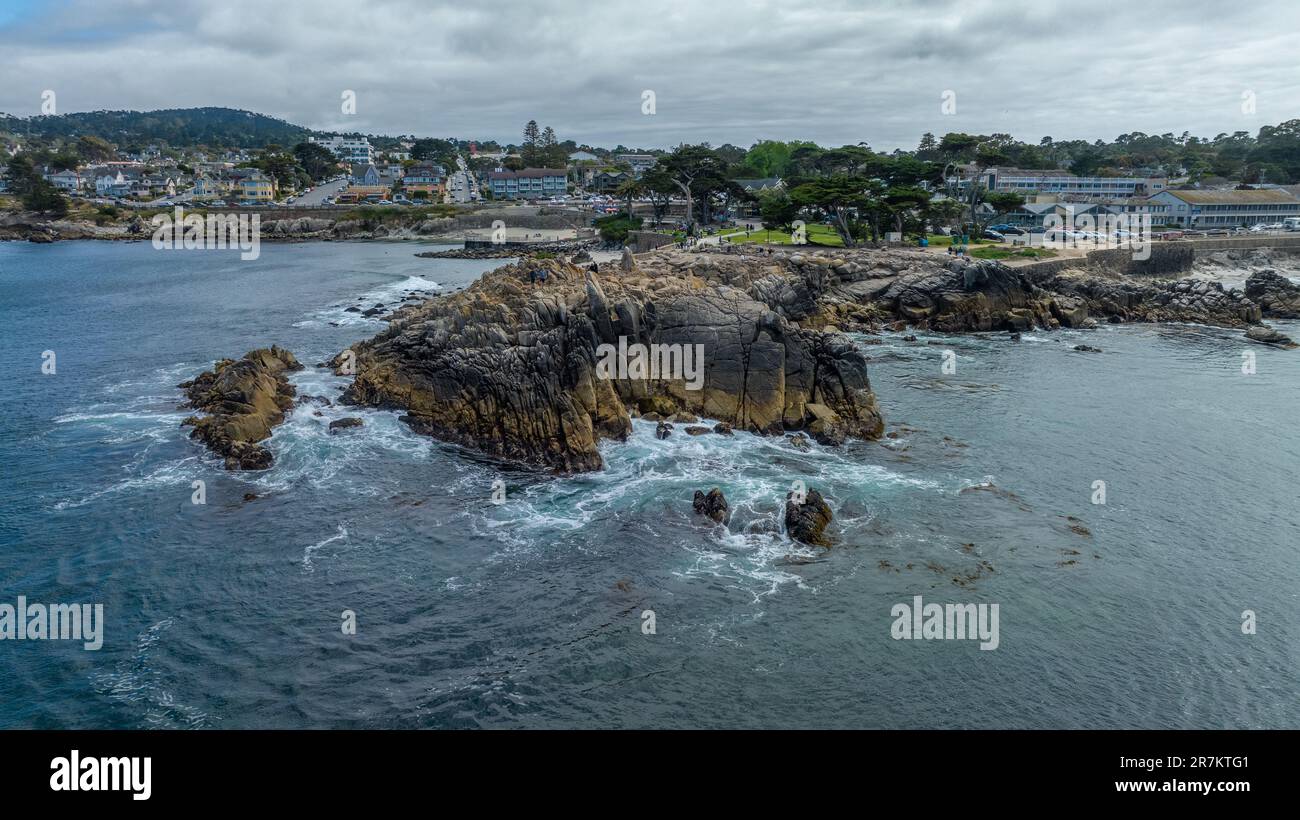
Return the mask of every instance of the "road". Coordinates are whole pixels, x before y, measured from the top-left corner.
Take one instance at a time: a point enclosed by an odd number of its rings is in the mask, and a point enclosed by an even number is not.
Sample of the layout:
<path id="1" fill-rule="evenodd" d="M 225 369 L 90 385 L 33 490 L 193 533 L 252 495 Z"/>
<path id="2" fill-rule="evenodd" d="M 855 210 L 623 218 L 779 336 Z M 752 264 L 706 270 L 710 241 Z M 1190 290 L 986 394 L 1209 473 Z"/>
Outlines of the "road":
<path id="1" fill-rule="evenodd" d="M 477 183 L 473 174 L 469 171 L 463 156 L 457 154 L 457 169 L 450 176 L 448 180 L 449 194 L 450 201 L 454 203 L 465 203 L 478 200 Z"/>
<path id="2" fill-rule="evenodd" d="M 343 191 L 347 186 L 347 179 L 337 181 L 325 182 L 318 185 L 309 192 L 298 196 L 293 204 L 295 206 L 318 206 L 323 204 L 323 199 L 328 196 L 335 196 Z"/>

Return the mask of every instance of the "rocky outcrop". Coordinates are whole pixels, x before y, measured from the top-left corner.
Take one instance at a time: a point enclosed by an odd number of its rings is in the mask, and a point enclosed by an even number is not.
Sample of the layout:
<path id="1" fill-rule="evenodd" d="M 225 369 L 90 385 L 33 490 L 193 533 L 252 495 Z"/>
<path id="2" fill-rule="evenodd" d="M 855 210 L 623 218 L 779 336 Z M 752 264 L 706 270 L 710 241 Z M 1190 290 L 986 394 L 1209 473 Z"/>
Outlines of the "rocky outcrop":
<path id="1" fill-rule="evenodd" d="M 666 420 L 680 413 L 714 419 L 735 428 L 761 434 L 777 434 L 818 420 L 808 405 L 819 405 L 824 418 L 834 420 L 837 437 L 878 438 L 884 425 L 867 377 L 866 360 L 847 336 L 800 326 L 747 292 L 744 276 L 731 281 L 709 270 L 674 271 L 657 260 L 650 271 L 638 260 L 631 271 L 607 265 L 597 274 L 556 258 L 509 265 L 486 275 L 465 291 L 397 309 L 387 332 L 354 348 L 357 374 L 344 399 L 357 404 L 405 409 L 404 419 L 417 430 L 505 458 L 568 472 L 600 469 L 599 440 L 625 438 L 631 430 L 629 405 Z M 653 360 L 678 367 L 644 372 L 630 365 L 637 345 Z M 540 265 L 548 269 L 546 285 L 531 287 L 527 271 Z"/>
<path id="2" fill-rule="evenodd" d="M 802 499 L 794 492 L 788 493 L 784 513 L 784 520 L 787 532 L 792 539 L 809 545 L 829 547 L 831 543 L 825 534 L 825 530 L 833 518 L 831 509 L 819 491 L 810 488 Z"/>
<path id="3" fill-rule="evenodd" d="M 995 260 L 957 259 L 916 249 L 801 249 L 758 253 L 734 247 L 724 254 L 676 254 L 673 267 L 732 281 L 779 314 L 806 327 L 836 328 L 869 333 L 888 327 L 898 330 L 909 326 L 942 332 L 1023 331 L 1031 328 L 1090 327 L 1099 322 L 1197 322 L 1234 328 L 1259 322 L 1260 307 L 1239 290 L 1226 290 L 1219 284 L 1192 278 L 1177 280 L 1127 277 L 1117 270 L 1079 260 L 1077 269 L 1057 265 L 1011 267 Z M 637 257 L 641 266 L 664 251 Z"/>
<path id="4" fill-rule="evenodd" d="M 1193 322 L 1236 327 L 1260 321 L 1260 308 L 1237 290 L 1226 291 L 1219 283 L 1190 279 L 1176 281 L 1135 279 L 1091 269 L 1067 270 L 1044 278 L 988 260 L 952 260 L 941 269 L 907 273 L 896 278 L 875 299 L 889 314 L 910 324 L 941 332 L 1008 330 L 1018 332 L 1033 328 L 1090 327 L 1100 318 L 1113 322 Z"/>
<path id="5" fill-rule="evenodd" d="M 1279 347 L 1285 349 L 1294 349 L 1298 346 L 1291 338 L 1268 326 L 1260 325 L 1249 328 L 1244 335 L 1246 339 L 1253 342 Z"/>
<path id="6" fill-rule="evenodd" d="M 586 254 L 586 261 L 590 261 L 589 250 L 597 246 L 600 240 L 588 240 L 548 242 L 509 242 L 497 244 L 479 245 L 441 251 L 432 251 L 416 253 L 417 257 L 430 258 L 486 259 L 519 257 L 534 253 L 565 254 Z"/>
<path id="7" fill-rule="evenodd" d="M 699 490 L 695 491 L 693 501 L 693 509 L 696 514 L 704 515 L 717 523 L 723 523 L 727 520 L 729 513 L 729 507 L 724 495 L 719 488 L 714 487 L 707 494 Z"/>
<path id="8" fill-rule="evenodd" d="M 1259 305 L 1264 317 L 1273 318 L 1300 318 L 1300 287 L 1284 276 L 1271 269 L 1267 269 L 1252 274 L 1245 282 L 1245 295 Z"/>
<path id="9" fill-rule="evenodd" d="M 356 417 L 346 417 L 331 421 L 328 425 L 328 430 L 330 434 L 335 434 L 340 431 L 363 426 L 363 420 Z"/>
<path id="10" fill-rule="evenodd" d="M 218 361 L 212 370 L 177 386 L 185 391 L 191 407 L 209 414 L 203 417 L 189 417 L 183 423 L 193 427 L 190 437 L 200 441 L 224 459 L 226 470 L 269 469 L 273 460 L 271 452 L 258 443 L 270 437 L 272 428 L 283 421 L 286 412 L 294 406 L 295 388 L 289 384 L 286 373 L 302 369 L 302 365 L 287 351 L 275 346 L 269 349 L 255 349 L 238 361 L 227 359 Z"/>

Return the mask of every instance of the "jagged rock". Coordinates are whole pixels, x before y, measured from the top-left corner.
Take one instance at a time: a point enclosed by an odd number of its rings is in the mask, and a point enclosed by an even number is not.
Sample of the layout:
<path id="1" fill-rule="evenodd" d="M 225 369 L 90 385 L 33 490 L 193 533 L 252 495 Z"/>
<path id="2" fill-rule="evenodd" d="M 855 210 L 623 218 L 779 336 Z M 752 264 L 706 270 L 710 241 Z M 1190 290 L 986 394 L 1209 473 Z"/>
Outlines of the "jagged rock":
<path id="1" fill-rule="evenodd" d="M 714 425 L 713 431 L 714 433 L 727 436 L 733 436 L 733 427 L 729 424 L 720 422 Z"/>
<path id="2" fill-rule="evenodd" d="M 674 414 L 671 420 L 676 423 L 691 424 L 698 422 L 698 418 L 694 414 L 682 412 L 679 412 Z"/>
<path id="3" fill-rule="evenodd" d="M 795 492 L 787 493 L 784 517 L 786 529 L 791 538 L 797 541 L 814 546 L 830 546 L 830 542 L 826 537 L 824 531 L 833 518 L 832 511 L 817 489 L 809 489 L 801 503 Z"/>
<path id="4" fill-rule="evenodd" d="M 671 417 L 675 415 L 675 404 L 671 399 L 664 397 L 657 396 L 655 397 L 645 397 L 641 398 L 636 402 L 639 409 L 644 415 L 655 414 L 659 417 Z"/>
<path id="5" fill-rule="evenodd" d="M 620 269 L 625 272 L 632 272 L 636 264 L 634 256 L 629 248 L 624 248 L 620 260 Z"/>
<path id="6" fill-rule="evenodd" d="M 295 388 L 289 384 L 286 373 L 304 368 L 290 352 L 274 346 L 269 349 L 252 350 L 238 361 L 226 359 L 217 362 L 213 369 L 177 386 L 185 391 L 191 407 L 208 413 L 207 417 L 189 417 L 182 424 L 193 427 L 190 437 L 199 440 L 224 459 L 225 469 L 267 469 L 273 464 L 272 454 L 258 443 L 270 437 L 272 428 L 282 422 L 294 403 Z"/>
<path id="7" fill-rule="evenodd" d="M 1099 348 L 1084 344 L 1073 346 L 1074 351 L 1085 352 L 1100 353 L 1104 351 Z"/>
<path id="8" fill-rule="evenodd" d="M 801 433 L 796 434 L 790 434 L 785 437 L 792 446 L 801 451 L 807 451 L 812 448 L 807 437 Z"/>
<path id="9" fill-rule="evenodd" d="M 812 420 L 807 427 L 807 433 L 820 444 L 836 446 L 843 443 L 846 437 L 846 433 L 843 423 L 835 411 L 824 405 L 817 403 L 809 403 L 805 409 Z"/>
<path id="10" fill-rule="evenodd" d="M 243 495 L 243 501 L 248 502 L 254 500 L 256 500 L 260 497 L 256 494 L 250 492 Z"/>
<path id="11" fill-rule="evenodd" d="M 1293 349 L 1297 347 L 1291 338 L 1268 326 L 1253 326 L 1246 331 L 1245 338 L 1253 342 L 1271 345 L 1287 349 Z"/>
<path id="12" fill-rule="evenodd" d="M 1271 318 L 1300 318 L 1300 287 L 1293 283 L 1287 278 L 1270 269 L 1266 269 L 1252 274 L 1245 282 L 1245 295 L 1259 305 L 1263 316 Z"/>
<path id="13" fill-rule="evenodd" d="M 715 487 L 706 494 L 699 490 L 694 491 L 693 508 L 695 513 L 706 516 L 718 523 L 724 523 L 727 519 L 729 512 L 728 503 L 720 489 Z"/>
<path id="14" fill-rule="evenodd" d="M 711 432 L 710 428 L 704 426 L 694 425 L 689 425 L 684 428 L 684 432 L 692 436 L 699 436 Z"/>
<path id="15" fill-rule="evenodd" d="M 363 426 L 363 419 L 355 417 L 346 417 L 329 422 L 328 429 L 330 434 L 335 434 L 342 430 Z"/>
<path id="16" fill-rule="evenodd" d="M 884 425 L 867 377 L 866 360 L 849 336 L 800 326 L 751 296 L 745 289 L 771 265 L 721 256 L 715 268 L 688 276 L 689 265 L 674 262 L 690 254 L 674 253 L 637 258 L 634 271 L 611 270 L 596 274 L 556 258 L 509 265 L 485 275 L 464 291 L 400 309 L 385 333 L 355 346 L 357 373 L 345 401 L 364 405 L 401 408 L 414 429 L 500 456 L 569 472 L 601 468 L 597 443 L 603 438 L 624 439 L 631 430 L 628 404 L 667 419 L 681 413 L 712 418 L 754 433 L 771 434 L 804 427 L 808 402 L 826 405 L 838 415 L 848 436 L 877 438 Z M 636 346 L 669 350 L 662 362 L 682 364 L 661 374 L 607 367 L 606 351 Z M 549 271 L 545 288 L 529 288 L 527 268 L 542 265 Z M 692 375 L 682 356 L 701 350 L 703 366 Z"/>
<path id="17" fill-rule="evenodd" d="M 672 424 L 665 421 L 659 421 L 657 425 L 655 434 L 658 439 L 665 439 L 669 437 L 673 429 L 674 429 Z"/>

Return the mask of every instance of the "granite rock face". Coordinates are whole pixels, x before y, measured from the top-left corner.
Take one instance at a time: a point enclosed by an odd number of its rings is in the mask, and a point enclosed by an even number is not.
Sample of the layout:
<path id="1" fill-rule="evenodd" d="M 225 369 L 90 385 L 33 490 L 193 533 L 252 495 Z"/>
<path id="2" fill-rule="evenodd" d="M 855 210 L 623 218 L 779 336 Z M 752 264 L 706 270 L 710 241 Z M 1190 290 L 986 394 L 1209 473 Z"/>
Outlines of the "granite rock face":
<path id="1" fill-rule="evenodd" d="M 1273 270 L 1269 269 L 1253 273 L 1245 282 L 1245 295 L 1259 305 L 1264 316 L 1270 318 L 1300 318 L 1300 288 L 1289 279 Z"/>
<path id="2" fill-rule="evenodd" d="M 826 407 L 837 420 L 840 436 L 878 438 L 884 425 L 867 376 L 865 358 L 844 334 L 803 327 L 755 298 L 745 288 L 753 279 L 749 265 L 734 278 L 704 265 L 679 271 L 660 257 L 643 268 L 638 260 L 601 266 L 598 273 L 556 259 L 534 260 L 493 270 L 465 291 L 397 309 L 387 332 L 354 347 L 356 378 L 344 397 L 351 403 L 403 409 L 412 428 L 504 458 L 567 472 L 601 469 L 598 441 L 625 438 L 631 430 L 629 405 L 665 417 L 680 413 L 713 418 L 741 430 L 771 435 L 814 422 L 809 404 Z M 549 271 L 544 285 L 531 285 L 527 272 L 541 265 Z M 641 360 L 664 365 L 648 371 L 631 364 L 641 349 Z"/>
<path id="3" fill-rule="evenodd" d="M 831 544 L 824 531 L 833 518 L 831 509 L 819 491 L 810 488 L 802 499 L 792 493 L 787 495 L 784 517 L 787 532 L 792 539 L 809 545 L 829 547 Z"/>
<path id="4" fill-rule="evenodd" d="M 227 359 L 218 361 L 212 370 L 177 386 L 185 391 L 191 407 L 209 414 L 203 417 L 190 417 L 183 423 L 193 427 L 190 437 L 199 440 L 224 459 L 226 470 L 268 469 L 273 463 L 272 453 L 258 443 L 270 437 L 272 428 L 282 422 L 294 404 L 295 388 L 289 384 L 286 373 L 304 368 L 290 352 L 274 346 L 269 349 L 252 350 L 238 361 Z"/>

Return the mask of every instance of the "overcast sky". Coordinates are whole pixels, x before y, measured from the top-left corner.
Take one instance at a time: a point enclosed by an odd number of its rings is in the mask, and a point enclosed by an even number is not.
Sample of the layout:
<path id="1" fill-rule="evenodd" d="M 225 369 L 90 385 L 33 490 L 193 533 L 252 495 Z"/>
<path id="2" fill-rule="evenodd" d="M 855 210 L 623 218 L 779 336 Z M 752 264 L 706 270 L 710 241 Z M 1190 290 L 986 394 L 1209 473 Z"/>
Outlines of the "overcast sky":
<path id="1" fill-rule="evenodd" d="M 530 117 L 579 143 L 657 147 L 701 141 L 747 147 L 760 138 L 810 139 L 827 146 L 867 141 L 874 149 L 913 148 L 924 131 L 1004 132 L 1033 143 L 1042 137 L 1106 139 L 1131 131 L 1212 136 L 1300 117 L 1300 4 L 1293 1 L 1068 3 L 977 0 L 898 2 L 681 0 L 499 0 L 483 3 L 385 0 L 0 0 L 0 111 L 17 115 L 40 114 L 43 90 L 55 90 L 58 111 L 224 106 L 258 111 L 313 128 L 517 141 Z M 344 90 L 356 92 L 356 114 L 341 112 Z M 645 90 L 654 91 L 655 114 L 642 114 Z M 948 90 L 956 113 L 942 112 Z"/>

